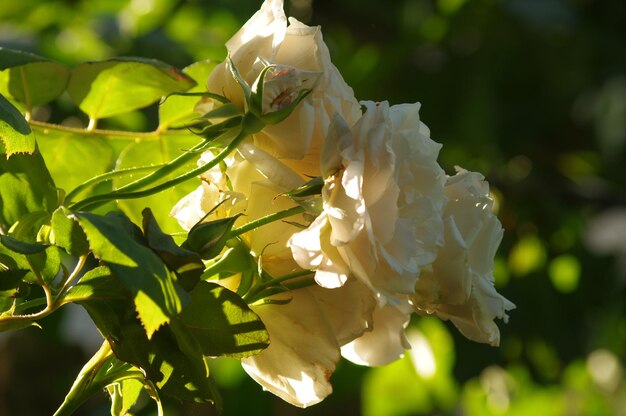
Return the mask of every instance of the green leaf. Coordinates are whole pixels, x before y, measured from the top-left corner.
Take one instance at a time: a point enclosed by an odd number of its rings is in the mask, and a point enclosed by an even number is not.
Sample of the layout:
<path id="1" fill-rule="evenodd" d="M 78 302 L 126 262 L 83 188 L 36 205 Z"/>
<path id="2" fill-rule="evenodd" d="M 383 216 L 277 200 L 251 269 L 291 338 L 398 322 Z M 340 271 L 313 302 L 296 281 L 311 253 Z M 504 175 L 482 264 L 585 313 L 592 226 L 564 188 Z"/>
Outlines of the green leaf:
<path id="1" fill-rule="evenodd" d="M 3 270 L 0 266 L 0 313 L 3 313 L 9 310 L 13 307 L 18 290 L 20 284 L 29 271 L 20 269 L 15 269 Z"/>
<path id="2" fill-rule="evenodd" d="M 130 301 L 132 298 L 132 294 L 116 277 L 111 274 L 111 270 L 105 266 L 99 266 L 86 272 L 75 285 L 70 288 L 63 297 L 63 303 L 74 302 L 78 303 L 86 301 L 105 301 L 103 302 L 118 300 Z"/>
<path id="3" fill-rule="evenodd" d="M 59 188 L 69 191 L 92 177 L 110 170 L 114 166 L 115 157 L 113 148 L 107 137 L 99 137 L 86 133 L 61 131 L 36 127 L 37 141 L 40 150 L 52 177 Z"/>
<path id="4" fill-rule="evenodd" d="M 113 385 L 118 386 L 129 381 L 135 380 L 142 385 L 145 379 L 143 374 L 140 369 L 118 359 L 113 353 L 109 343 L 105 342 L 102 346 L 80 371 L 73 384 L 64 401 L 54 414 L 57 416 L 74 414 L 79 407 L 91 396 L 101 393 L 103 389 L 108 387 L 111 392 Z M 125 390 L 126 392 L 131 393 L 131 391 Z"/>
<path id="5" fill-rule="evenodd" d="M 64 92 L 69 79 L 70 70 L 67 66 L 54 62 L 44 62 L 30 63 L 10 70 L 9 91 L 12 96 L 17 100 L 26 104 L 27 108 L 29 108 L 49 102 L 56 98 Z"/>
<path id="6" fill-rule="evenodd" d="M 163 130 L 167 128 L 174 128 L 183 126 L 199 115 L 195 111 L 195 107 L 199 100 L 197 96 L 184 96 L 172 95 L 159 105 L 159 130 Z M 196 82 L 196 86 L 190 89 L 189 92 L 206 91 L 206 82 L 216 63 L 210 60 L 205 61 L 197 62 L 183 69 L 183 72 Z"/>
<path id="7" fill-rule="evenodd" d="M 85 308 L 100 331 L 109 342 L 117 358 L 142 369 L 143 374 L 154 384 L 160 393 L 166 394 L 177 399 L 198 402 L 219 402 L 219 394 L 212 381 L 206 374 L 204 359 L 200 356 L 192 358 L 181 352 L 177 340 L 169 327 L 165 326 L 161 328 L 149 339 L 144 329 L 136 318 L 130 302 L 117 299 L 112 300 L 88 296 L 77 301 Z"/>
<path id="8" fill-rule="evenodd" d="M 50 286 L 58 276 L 61 269 L 62 261 L 62 249 L 55 246 L 48 246 L 45 250 L 28 256 L 33 272 L 36 272 L 43 280 L 46 285 Z M 27 279 L 34 283 L 39 283 L 38 280 L 31 278 Z"/>
<path id="9" fill-rule="evenodd" d="M 0 71 L 10 68 L 17 67 L 30 63 L 39 62 L 43 62 L 48 61 L 42 57 L 28 52 L 16 50 L 0 47 Z"/>
<path id="10" fill-rule="evenodd" d="M 67 293 L 62 302 L 77 302 L 85 308 L 100 331 L 109 342 L 117 358 L 140 368 L 146 376 L 156 387 L 159 393 L 163 393 L 181 400 L 201 402 L 219 402 L 219 394 L 215 388 L 211 379 L 207 376 L 204 358 L 200 349 L 196 355 L 181 352 L 181 344 L 169 326 L 163 326 L 149 339 L 146 333 L 133 310 L 130 292 L 120 284 L 107 267 L 100 267 L 89 272 L 73 287 Z M 182 335 L 190 342 L 194 342 L 193 335 L 187 332 Z"/>
<path id="11" fill-rule="evenodd" d="M 76 221 L 69 217 L 70 214 L 65 207 L 60 207 L 52 213 L 51 226 L 52 230 L 51 239 L 51 243 L 61 247 L 68 253 L 78 257 L 88 252 L 89 248 L 86 236 Z"/>
<path id="12" fill-rule="evenodd" d="M 43 244 L 37 243 L 24 242 L 7 235 L 0 235 L 0 241 L 4 246 L 12 251 L 22 254 L 33 254 L 41 252 L 45 250 L 47 246 Z"/>
<path id="13" fill-rule="evenodd" d="M 36 149 L 33 154 L 15 154 L 8 159 L 0 152 L 0 229 L 3 225 L 8 228 L 28 212 L 40 211 L 52 212 L 56 207 L 58 198 L 56 188 L 40 154 Z"/>
<path id="14" fill-rule="evenodd" d="M 238 295 L 215 283 L 201 281 L 191 293 L 191 302 L 183 311 L 180 317 L 180 321 L 199 343 L 205 356 L 242 358 L 259 353 L 269 345 L 269 336 L 261 320 Z"/>
<path id="15" fill-rule="evenodd" d="M 111 399 L 111 416 L 127 416 L 132 406 L 134 406 L 141 394 L 144 388 L 144 382 L 136 379 L 126 379 L 110 386 L 109 391 Z"/>
<path id="16" fill-rule="evenodd" d="M 77 213 L 76 216 L 88 239 L 90 247 L 94 254 L 108 266 L 114 274 L 133 294 L 135 308 L 149 338 L 153 335 L 156 330 L 180 312 L 187 300 L 187 295 L 177 284 L 159 257 L 148 247 L 144 243 L 140 229 L 136 226 L 124 215 L 117 213 L 111 213 L 105 216 L 101 216 L 89 213 Z"/>
<path id="17" fill-rule="evenodd" d="M 17 100 L 26 104 L 29 110 L 34 106 L 51 101 L 65 91 L 70 75 L 70 69 L 66 65 L 48 60 L 42 57 L 26 52 L 4 48 L 0 48 L 0 70 L 9 69 L 8 92 Z"/>
<path id="18" fill-rule="evenodd" d="M 170 235 L 163 233 L 160 228 L 150 209 L 146 208 L 142 213 L 143 217 L 143 230 L 149 247 L 161 258 L 168 268 L 176 273 L 179 283 L 184 289 L 189 291 L 193 289 L 199 280 L 204 270 L 204 264 L 198 254 L 194 252 L 178 246 Z"/>
<path id="19" fill-rule="evenodd" d="M 144 370 L 150 379 L 162 393 L 180 400 L 199 402 L 209 402 L 219 404 L 219 393 L 212 379 L 206 376 L 204 361 L 199 357 L 194 360 L 181 352 L 177 341 L 169 327 L 165 327 L 160 330 L 148 341 L 139 326 L 128 325 L 124 327 L 122 333 L 124 342 L 118 343 L 114 348 L 115 354 L 122 360 L 134 363 Z"/>
<path id="20" fill-rule="evenodd" d="M 229 233 L 233 226 L 239 215 L 227 218 L 220 219 L 194 225 L 189 232 L 188 237 L 183 246 L 188 248 L 199 254 L 204 259 L 211 259 L 218 255 L 224 247 L 228 238 Z"/>
<path id="21" fill-rule="evenodd" d="M 22 215 L 11 227 L 9 231 L 9 235 L 18 240 L 31 243 L 40 242 L 38 243 L 43 243 L 47 240 L 40 239 L 40 233 L 50 221 L 50 213 L 45 211 L 34 211 Z"/>
<path id="22" fill-rule="evenodd" d="M 198 143 L 198 138 L 191 134 L 183 134 L 179 135 L 169 135 L 161 137 L 158 141 L 144 141 L 133 143 L 124 149 L 115 164 L 117 169 L 122 169 L 137 166 L 148 166 L 154 164 L 166 163 L 179 156 L 183 151 L 191 148 Z M 172 207 L 181 199 L 190 193 L 197 187 L 197 183 L 193 181 L 188 181 L 170 188 L 157 194 L 142 198 L 119 200 L 118 207 L 136 223 L 142 223 L 141 211 L 146 207 L 151 207 L 154 215 L 163 231 L 167 233 L 181 232 L 181 227 L 175 219 L 169 216 Z M 193 159 L 162 179 L 167 180 L 196 168 L 196 158 Z M 137 178 L 127 177 L 117 178 L 113 181 L 114 188 L 119 188 Z"/>
<path id="23" fill-rule="evenodd" d="M 35 150 L 35 139 L 29 125 L 20 111 L 16 108 L 0 93 L 0 141 L 3 142 L 7 156 L 10 156 L 16 153 L 27 153 L 32 154 Z"/>
<path id="24" fill-rule="evenodd" d="M 0 268 L 9 269 L 17 269 L 30 270 L 30 266 L 25 256 L 8 249 L 2 244 L 0 244 Z"/>
<path id="25" fill-rule="evenodd" d="M 0 291 L 7 291 L 13 289 L 17 289 L 20 283 L 28 272 L 27 270 L 16 269 L 18 270 L 0 270 Z"/>
<path id="26" fill-rule="evenodd" d="M 98 119 L 128 112 L 148 105 L 156 101 L 161 97 L 176 91 L 184 91 L 195 85 L 193 80 L 175 68 L 160 61 L 135 57 L 131 58 L 117 58 L 105 61 L 85 63 L 79 65 L 73 69 L 68 89 L 70 96 L 91 119 Z"/>
<path id="27" fill-rule="evenodd" d="M 135 325 L 143 334 L 143 338 L 147 341 L 147 336 L 136 316 L 133 301 L 133 295 L 120 281 L 107 266 L 99 266 L 85 273 L 76 284 L 69 289 L 63 297 L 62 303 L 66 304 L 71 302 L 78 303 L 86 309 L 99 331 L 108 341 L 114 351 L 120 343 L 135 341 L 123 339 L 122 330 L 123 325 Z M 135 346 L 140 349 L 140 345 Z"/>

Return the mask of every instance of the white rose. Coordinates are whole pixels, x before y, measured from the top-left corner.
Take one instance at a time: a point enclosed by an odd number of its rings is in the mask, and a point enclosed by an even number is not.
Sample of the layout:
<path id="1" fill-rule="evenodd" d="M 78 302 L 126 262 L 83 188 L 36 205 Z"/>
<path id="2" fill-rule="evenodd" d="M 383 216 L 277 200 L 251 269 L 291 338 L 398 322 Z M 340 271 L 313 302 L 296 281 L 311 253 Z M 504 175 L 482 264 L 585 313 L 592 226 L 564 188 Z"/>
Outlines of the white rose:
<path id="1" fill-rule="evenodd" d="M 288 304 L 264 304 L 251 306 L 265 324 L 270 336 L 270 346 L 259 354 L 242 360 L 243 368 L 249 375 L 266 389 L 295 406 L 305 407 L 318 403 L 333 391 L 329 380 L 340 358 L 340 347 L 358 337 L 371 326 L 372 312 L 375 306 L 375 301 L 368 288 L 355 280 L 351 280 L 339 289 L 327 289 L 314 286 L 295 290 L 282 294 L 273 296 L 273 299 L 292 299 Z"/>
<path id="2" fill-rule="evenodd" d="M 230 58 L 243 78 L 252 86 L 265 64 L 277 64 L 277 69 L 266 80 L 268 102 L 264 102 L 264 107 L 271 108 L 271 102 L 279 106 L 285 97 L 292 97 L 296 89 L 310 86 L 310 78 L 315 78 L 316 82 L 312 92 L 298 105 L 290 116 L 276 125 L 269 125 L 253 136 L 254 145 L 277 158 L 303 159 L 292 167 L 301 175 L 319 176 L 319 154 L 321 144 L 334 113 L 340 114 L 351 124 L 360 116 L 360 107 L 354 96 L 352 89 L 347 85 L 330 59 L 329 51 L 323 41 L 320 28 L 307 26 L 292 18 L 287 23 L 282 0 L 266 0 L 259 11 L 226 43 Z M 241 88 L 232 76 L 229 62 L 225 61 L 214 69 L 208 80 L 208 90 L 223 95 L 244 109 L 244 100 Z"/>
<path id="3" fill-rule="evenodd" d="M 436 160 L 440 146 L 429 138 L 429 132 L 418 116 L 419 104 L 408 104 L 389 107 L 388 103 L 362 102 L 367 111 L 352 128 L 340 117 L 336 117 L 329 130 L 322 156 L 322 171 L 325 182 L 323 190 L 324 211 L 307 229 L 293 236 L 290 243 L 294 258 L 302 268 L 316 270 L 316 280 L 322 287 L 340 287 L 352 273 L 381 297 L 382 302 L 413 293 L 421 269 L 433 261 L 443 237 L 441 215 L 445 200 L 443 189 L 445 175 Z"/>
<path id="4" fill-rule="evenodd" d="M 493 202 L 489 196 L 489 186 L 481 174 L 457 168 L 457 175 L 448 178 L 445 189 L 448 200 L 444 214 L 444 236 L 445 242 L 430 270 L 422 274 L 416 286 L 416 293 L 412 301 L 420 313 L 435 314 L 443 319 L 450 319 L 459 330 L 469 339 L 497 346 L 500 340 L 499 329 L 493 321 L 497 317 L 507 321 L 508 317 L 506 311 L 515 308 L 514 304 L 498 294 L 494 286 L 493 269 L 493 260 L 503 234 L 503 230 L 499 221 L 492 211 Z"/>
<path id="5" fill-rule="evenodd" d="M 271 296 L 268 303 L 255 303 L 249 306 L 262 318 L 270 336 L 270 346 L 259 354 L 242 360 L 242 366 L 248 374 L 265 388 L 293 405 L 304 407 L 320 402 L 333 391 L 329 380 L 341 355 L 340 348 L 371 329 L 376 301 L 370 289 L 355 279 L 351 279 L 339 289 L 327 289 L 314 285 Z M 196 191 L 184 198 L 173 210 L 173 214 L 188 230 L 219 203 L 225 200 L 212 214 L 212 218 L 221 218 L 238 213 L 244 213 L 240 220 L 248 222 L 295 206 L 294 202 L 282 194 L 285 190 L 302 183 L 301 179 L 277 160 L 248 143 L 239 148 L 237 153 L 227 159 L 224 168 L 215 167 L 201 176 L 203 183 Z M 277 221 L 252 230 L 243 236 L 252 251 L 259 259 L 264 271 L 275 277 L 301 270 L 292 257 L 287 241 L 299 229 L 294 223 L 307 223 L 303 215 L 296 215 L 285 221 Z M 240 275 L 217 281 L 235 292 L 239 286 Z M 208 152 L 202 155 L 199 165 L 205 164 L 214 156 Z M 285 304 L 270 303 L 274 300 L 291 300 Z"/>

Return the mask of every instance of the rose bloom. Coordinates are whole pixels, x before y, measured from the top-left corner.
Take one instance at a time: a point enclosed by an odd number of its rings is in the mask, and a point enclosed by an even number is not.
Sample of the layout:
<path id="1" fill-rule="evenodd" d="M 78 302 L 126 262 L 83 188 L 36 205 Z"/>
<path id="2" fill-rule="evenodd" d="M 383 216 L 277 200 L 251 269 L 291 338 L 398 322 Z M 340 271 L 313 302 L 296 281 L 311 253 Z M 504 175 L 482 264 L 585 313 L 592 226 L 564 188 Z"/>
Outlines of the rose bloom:
<path id="1" fill-rule="evenodd" d="M 441 215 L 445 200 L 443 190 L 445 175 L 436 159 L 441 146 L 429 138 L 429 130 L 419 119 L 419 104 L 404 104 L 390 107 L 388 103 L 362 102 L 367 110 L 352 128 L 338 115 L 330 128 L 321 161 L 325 184 L 322 192 L 324 210 L 307 229 L 296 234 L 291 238 L 290 243 L 294 258 L 302 268 L 316 270 L 316 281 L 323 287 L 331 288 L 343 286 L 349 275 L 353 275 L 369 287 L 381 301 L 381 306 L 387 302 L 398 303 L 406 295 L 413 294 L 422 268 L 434 261 L 438 247 L 443 243 L 443 226 Z"/>
<path id="2" fill-rule="evenodd" d="M 296 96 L 299 89 L 312 87 L 312 91 L 284 121 L 274 125 L 268 125 L 260 132 L 253 135 L 253 142 L 255 146 L 280 159 L 295 159 L 299 161 L 290 167 L 302 175 L 319 176 L 319 154 L 322 142 L 334 113 L 338 113 L 351 124 L 360 116 L 360 107 L 351 88 L 346 84 L 336 67 L 331 62 L 329 52 L 323 41 L 320 27 L 310 27 L 293 18 L 287 19 L 284 13 L 282 0 L 266 0 L 258 11 L 226 44 L 231 61 L 245 81 L 252 86 L 265 65 L 274 64 L 279 66 L 266 76 L 265 91 L 263 102 L 264 111 L 276 110 L 288 103 Z M 207 85 L 210 92 L 223 95 L 244 110 L 244 98 L 242 90 L 232 75 L 229 60 L 216 66 L 211 74 Z"/>
<path id="3" fill-rule="evenodd" d="M 369 289 L 356 279 L 350 279 L 343 287 L 331 290 L 314 285 L 271 296 L 270 301 L 290 301 L 286 304 L 256 303 L 249 306 L 261 317 L 270 335 L 270 346 L 259 354 L 242 360 L 243 369 L 265 388 L 295 406 L 306 407 L 322 401 L 333 390 L 329 380 L 341 356 L 341 348 L 371 328 L 376 302 Z M 302 179 L 276 159 L 246 142 L 240 147 L 237 153 L 225 161 L 226 168 L 215 167 L 201 176 L 203 183 L 193 192 L 182 199 L 172 210 L 172 214 L 185 229 L 189 229 L 217 205 L 208 219 L 217 219 L 241 213 L 240 222 L 248 222 L 295 206 L 295 202 L 281 194 L 303 183 Z M 253 254 L 258 257 L 264 270 L 275 277 L 301 270 L 293 259 L 287 241 L 299 228 L 294 223 L 309 223 L 304 215 L 289 217 L 289 222 L 277 221 L 248 232 L 242 236 Z M 238 288 L 240 275 L 216 281 L 234 291 Z M 197 164 L 203 165 L 213 158 L 212 152 L 205 152 Z"/>
<path id="4" fill-rule="evenodd" d="M 448 201 L 444 213 L 444 236 L 445 242 L 430 270 L 423 272 L 417 284 L 413 302 L 420 314 L 435 314 L 442 319 L 451 320 L 461 333 L 471 340 L 490 344 L 495 346 L 499 345 L 500 335 L 497 325 L 493 322 L 496 317 L 508 320 L 506 311 L 515 308 L 514 304 L 498 294 L 494 286 L 493 270 L 495 254 L 503 235 L 503 229 L 498 219 L 492 212 L 493 201 L 489 196 L 489 186 L 481 174 L 457 168 L 457 174 L 447 179 L 445 190 Z"/>

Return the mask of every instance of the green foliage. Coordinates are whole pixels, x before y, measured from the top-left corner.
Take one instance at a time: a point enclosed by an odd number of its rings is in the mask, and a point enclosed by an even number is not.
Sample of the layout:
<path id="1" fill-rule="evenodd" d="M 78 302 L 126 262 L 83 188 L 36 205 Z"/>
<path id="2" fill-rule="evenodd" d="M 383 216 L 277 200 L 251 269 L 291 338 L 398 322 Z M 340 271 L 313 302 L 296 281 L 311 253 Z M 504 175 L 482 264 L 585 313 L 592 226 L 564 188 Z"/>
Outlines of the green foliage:
<path id="1" fill-rule="evenodd" d="M 4 153 L 0 153 L 0 199 L 3 203 L 0 207 L 0 228 L 7 230 L 27 214 L 39 211 L 44 211 L 50 213 L 56 208 L 58 199 L 56 188 L 40 153 L 36 150 L 31 154 L 14 154 L 10 157 Z"/>
<path id="2" fill-rule="evenodd" d="M 241 358 L 256 354 L 268 346 L 269 340 L 265 327 L 255 313 L 250 310 L 245 302 L 237 295 L 216 283 L 200 282 L 191 293 L 191 304 L 181 313 L 180 321 L 199 342 L 204 356 Z M 221 313 L 215 312 L 221 309 Z"/>
<path id="3" fill-rule="evenodd" d="M 141 230 L 126 217 L 121 214 L 111 213 L 104 217 L 87 213 L 80 213 L 76 216 L 89 241 L 89 245 L 94 255 L 110 268 L 113 273 L 133 295 L 135 308 L 148 338 L 151 338 L 158 328 L 180 313 L 183 307 L 188 301 L 184 291 L 179 287 L 166 267 L 153 251 L 145 245 L 142 237 Z"/>
<path id="4" fill-rule="evenodd" d="M 80 64 L 71 70 L 36 55 L 0 48 L 0 68 L 12 101 L 24 104 L 27 116 L 33 107 L 53 99 L 65 91 L 90 118 L 92 126 L 85 130 L 27 121 L 11 101 L 0 95 L 0 135 L 3 153 L 0 158 L 0 332 L 30 327 L 68 303 L 78 303 L 86 309 L 105 341 L 100 351 L 85 365 L 56 415 L 71 414 L 90 396 L 105 387 L 112 397 L 111 414 L 126 414 L 137 401 L 142 390 L 147 392 L 161 410 L 161 395 L 192 402 L 209 402 L 220 407 L 220 396 L 209 373 L 208 357 L 241 358 L 256 354 L 268 346 L 269 339 L 263 323 L 240 296 L 216 284 L 201 281 L 205 268 L 203 260 L 218 256 L 226 244 L 236 216 L 222 224 L 202 228 L 203 235 L 195 231 L 185 248 L 177 245 L 173 237 L 162 230 L 161 221 L 177 231 L 168 216 L 170 207 L 193 188 L 188 185 L 175 186 L 197 175 L 192 163 L 198 151 L 217 135 L 244 138 L 238 112 L 236 121 L 215 125 L 202 142 L 190 131 L 178 133 L 168 130 L 193 121 L 197 96 L 171 96 L 159 113 L 162 119 L 157 132 L 145 133 L 94 130 L 96 119 L 127 113 L 150 104 L 170 94 L 185 91 L 205 77 L 215 64 L 203 61 L 184 69 L 190 76 L 162 62 L 140 58 L 123 58 Z M 91 198 L 98 200 L 87 210 L 60 205 Z M 119 197 L 118 204 L 102 205 Z M 205 117 L 202 128 L 212 125 Z M 100 211 L 116 208 L 104 215 Z M 137 180 L 132 174 L 144 174 Z"/>
<path id="5" fill-rule="evenodd" d="M 87 133 L 52 130 L 47 129 L 43 130 L 36 129 L 37 142 L 50 173 L 58 187 L 69 192 L 94 176 L 109 171 L 114 164 L 115 158 L 113 146 L 108 138 L 91 135 Z M 92 192 L 93 187 L 87 189 Z M 73 163 L 68 163 L 69 159 Z"/>
<path id="6" fill-rule="evenodd" d="M 178 128 L 186 126 L 189 122 L 198 117 L 198 115 L 195 110 L 195 106 L 198 100 L 196 96 L 170 95 L 163 101 L 159 107 L 159 130 L 170 128 Z M 205 91 L 205 83 L 210 73 L 217 63 L 208 60 L 195 63 L 184 68 L 182 72 L 195 81 L 196 85 L 187 91 L 189 92 L 201 92 Z"/>
<path id="7" fill-rule="evenodd" d="M 81 256 L 87 253 L 89 249 L 89 245 L 85 234 L 77 223 L 70 215 L 71 215 L 65 207 L 60 207 L 54 211 L 51 217 L 51 234 L 50 239 L 52 244 L 64 249 L 67 253 L 77 257 Z"/>
<path id="8" fill-rule="evenodd" d="M 10 156 L 16 153 L 33 153 L 35 150 L 35 140 L 30 127 L 20 112 L 0 93 L 0 140 L 4 146 L 6 155 Z"/>
<path id="9" fill-rule="evenodd" d="M 29 112 L 34 106 L 44 104 L 58 97 L 65 89 L 70 77 L 70 71 L 68 67 L 62 64 L 50 61 L 39 56 L 19 51 L 14 51 L 0 48 L 0 59 L 3 63 L 0 67 L 3 71 L 9 69 L 7 91 L 14 99 L 24 104 Z"/>
<path id="10" fill-rule="evenodd" d="M 194 83 L 190 78 L 173 67 L 159 61 L 142 58 L 116 58 L 111 60 L 81 64 L 74 68 L 68 88 L 68 93 L 79 106 L 92 120 L 109 117 L 147 106 L 163 96 L 175 91 L 183 91 L 191 87 Z"/>

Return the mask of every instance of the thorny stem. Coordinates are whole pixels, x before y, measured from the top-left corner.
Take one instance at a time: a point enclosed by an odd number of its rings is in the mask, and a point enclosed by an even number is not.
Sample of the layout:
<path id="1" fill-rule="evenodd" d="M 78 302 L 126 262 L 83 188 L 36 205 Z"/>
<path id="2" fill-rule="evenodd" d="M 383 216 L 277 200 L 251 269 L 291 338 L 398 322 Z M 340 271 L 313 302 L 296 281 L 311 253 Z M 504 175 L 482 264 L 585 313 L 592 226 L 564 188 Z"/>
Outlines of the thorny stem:
<path id="1" fill-rule="evenodd" d="M 189 151 L 181 155 L 162 168 L 147 176 L 107 194 L 97 195 L 90 197 L 78 202 L 69 208 L 72 210 L 80 210 L 89 207 L 98 206 L 107 201 L 118 199 L 134 199 L 152 195 L 172 187 L 187 180 L 191 179 L 209 170 L 218 164 L 231 153 L 236 150 L 239 144 L 249 135 L 259 130 L 263 127 L 258 124 L 258 120 L 253 119 L 254 115 L 250 115 L 248 119 L 244 118 L 240 127 L 240 130 L 236 137 L 209 162 L 199 167 L 177 177 L 148 189 L 134 192 L 128 192 L 154 182 L 170 173 L 190 159 L 195 156 L 196 152 L 210 144 L 205 141 L 195 146 Z M 253 126 L 250 128 L 246 128 L 246 120 Z M 229 130 L 221 134 L 227 135 Z"/>
<path id="2" fill-rule="evenodd" d="M 80 256 L 78 260 L 77 264 L 73 271 L 68 277 L 61 288 L 55 299 L 54 303 L 57 304 L 61 297 L 64 296 L 67 291 L 71 286 L 75 279 L 77 278 L 85 264 L 88 257 L 85 253 L 84 255 Z"/>
<path id="3" fill-rule="evenodd" d="M 292 216 L 305 212 L 305 208 L 301 206 L 296 206 L 291 208 L 268 215 L 255 220 L 248 223 L 242 226 L 231 230 L 228 237 L 230 239 L 267 224 Z"/>
<path id="4" fill-rule="evenodd" d="M 70 201 L 78 194 L 88 187 L 114 178 L 129 175 L 136 173 L 153 170 L 160 168 L 164 166 L 162 163 L 161 165 L 157 165 L 140 167 L 133 168 L 121 169 L 109 172 L 99 175 L 95 176 L 79 185 L 71 191 L 65 196 L 65 201 Z"/>
<path id="5" fill-rule="evenodd" d="M 105 340 L 98 351 L 94 355 L 85 365 L 80 372 L 66 396 L 64 401 L 54 414 L 54 416 L 60 416 L 71 415 L 84 400 L 87 395 L 85 393 L 89 390 L 94 379 L 97 373 L 102 367 L 109 356 L 113 354 L 109 342 Z"/>
<path id="6" fill-rule="evenodd" d="M 110 138 L 115 138 L 136 141 L 137 139 L 146 140 L 157 140 L 164 135 L 180 135 L 181 133 L 177 131 L 169 130 L 165 131 L 161 130 L 157 130 L 149 132 L 135 132 L 116 130 L 96 129 L 88 130 L 83 128 L 71 127 L 34 120 L 30 120 L 29 123 L 32 127 L 36 127 L 43 130 L 44 133 L 49 130 L 93 136 L 106 136 Z"/>

